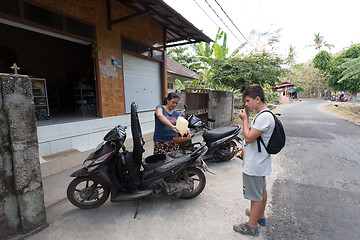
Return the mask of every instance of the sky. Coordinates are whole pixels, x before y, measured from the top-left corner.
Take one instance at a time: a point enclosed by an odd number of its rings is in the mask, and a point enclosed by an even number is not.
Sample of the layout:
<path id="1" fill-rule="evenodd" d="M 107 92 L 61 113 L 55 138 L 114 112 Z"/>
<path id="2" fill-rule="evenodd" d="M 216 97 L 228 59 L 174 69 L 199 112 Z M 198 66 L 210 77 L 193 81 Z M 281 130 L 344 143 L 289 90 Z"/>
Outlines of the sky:
<path id="1" fill-rule="evenodd" d="M 278 46 L 278 53 L 285 57 L 287 56 L 290 45 L 295 47 L 296 56 L 295 61 L 298 63 L 302 63 L 312 59 L 318 52 L 313 46 L 307 47 L 314 44 L 315 34 L 319 33 L 324 37 L 324 41 L 335 46 L 329 53 L 335 53 L 354 44 L 360 43 L 359 18 L 359 13 L 360 1 L 356 0 L 342 0 L 340 1 L 330 0 L 224 0 L 162 0 L 179 13 L 200 30 L 201 30 L 209 37 L 214 40 L 219 27 L 227 33 L 229 52 L 235 50 L 240 44 L 250 40 L 250 31 L 255 30 L 258 32 L 270 31 L 281 29 L 280 34 L 280 43 Z M 219 19 L 209 5 L 213 8 L 222 20 Z M 219 6 L 220 5 L 227 14 L 229 18 L 224 13 Z M 229 19 L 230 18 L 237 28 L 236 29 Z M 250 44 L 247 44 L 247 48 L 252 48 Z M 330 50 L 325 47 L 320 50 Z"/>

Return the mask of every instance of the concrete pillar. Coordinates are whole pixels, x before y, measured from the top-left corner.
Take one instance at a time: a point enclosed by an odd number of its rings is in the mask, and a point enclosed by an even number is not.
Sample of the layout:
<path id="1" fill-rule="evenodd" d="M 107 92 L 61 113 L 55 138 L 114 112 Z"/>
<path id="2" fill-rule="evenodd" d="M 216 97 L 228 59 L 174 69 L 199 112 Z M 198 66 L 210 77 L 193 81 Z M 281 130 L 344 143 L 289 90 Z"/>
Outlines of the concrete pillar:
<path id="1" fill-rule="evenodd" d="M 40 168 L 36 123 L 34 111 L 34 104 L 32 92 L 32 84 L 29 77 L 20 75 L 16 75 L 0 74 L 0 163 L 0 239 L 5 239 L 20 235 L 25 235 L 34 231 L 38 231 L 44 228 L 48 225 L 46 218 L 43 189 Z"/>
<path id="2" fill-rule="evenodd" d="M 208 116 L 211 118 L 215 119 L 215 123 L 209 123 L 210 127 L 211 128 L 215 128 L 223 126 L 229 126 L 233 124 L 233 120 L 234 98 L 234 92 L 216 91 L 211 90 L 210 92 L 209 90 L 209 95 Z"/>

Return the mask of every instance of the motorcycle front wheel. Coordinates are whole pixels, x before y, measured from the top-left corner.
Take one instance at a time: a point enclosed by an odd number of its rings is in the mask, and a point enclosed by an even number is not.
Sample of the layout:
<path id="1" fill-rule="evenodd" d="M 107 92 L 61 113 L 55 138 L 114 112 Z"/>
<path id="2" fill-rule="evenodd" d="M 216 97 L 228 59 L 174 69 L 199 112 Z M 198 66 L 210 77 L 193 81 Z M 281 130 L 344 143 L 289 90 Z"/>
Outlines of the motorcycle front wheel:
<path id="1" fill-rule="evenodd" d="M 83 177 L 79 178 L 75 178 L 69 185 L 67 189 L 67 196 L 70 202 L 75 206 L 82 209 L 89 209 L 96 208 L 100 206 L 108 199 L 109 195 L 109 189 L 101 184 L 94 182 L 91 178 L 87 177 Z"/>
<path id="2" fill-rule="evenodd" d="M 188 180 L 184 175 L 180 176 L 180 180 L 189 182 L 188 183 L 190 188 L 189 191 L 184 191 L 180 196 L 180 198 L 185 199 L 191 199 L 196 197 L 202 192 L 205 187 L 206 183 L 206 179 L 204 174 L 199 168 L 193 167 L 191 167 L 187 169 L 188 176 Z"/>

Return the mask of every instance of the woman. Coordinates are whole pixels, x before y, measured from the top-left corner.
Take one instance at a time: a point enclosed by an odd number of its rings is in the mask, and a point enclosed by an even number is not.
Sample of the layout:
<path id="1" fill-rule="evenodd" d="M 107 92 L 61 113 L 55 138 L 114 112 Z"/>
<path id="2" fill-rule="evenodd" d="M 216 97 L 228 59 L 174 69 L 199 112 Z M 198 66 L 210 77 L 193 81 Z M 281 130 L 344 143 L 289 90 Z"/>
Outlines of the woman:
<path id="1" fill-rule="evenodd" d="M 155 129 L 153 138 L 154 144 L 154 154 L 159 154 L 173 151 L 179 149 L 179 145 L 173 142 L 173 138 L 178 136 L 178 131 L 175 126 L 177 118 L 181 115 L 179 112 L 175 110 L 176 107 L 179 102 L 180 98 L 176 93 L 169 93 L 168 96 L 164 100 L 163 105 L 157 105 L 155 113 Z"/>

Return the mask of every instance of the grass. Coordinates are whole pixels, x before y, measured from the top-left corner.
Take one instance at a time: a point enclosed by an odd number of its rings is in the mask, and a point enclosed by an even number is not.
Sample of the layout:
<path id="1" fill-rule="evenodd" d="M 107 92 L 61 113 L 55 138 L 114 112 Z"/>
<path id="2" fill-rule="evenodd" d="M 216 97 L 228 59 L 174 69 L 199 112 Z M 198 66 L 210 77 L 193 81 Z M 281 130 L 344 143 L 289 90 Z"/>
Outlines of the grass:
<path id="1" fill-rule="evenodd" d="M 337 104 L 328 104 L 323 106 L 323 108 L 324 110 L 332 113 L 342 118 L 360 125 L 360 104 L 348 103 L 341 103 Z"/>

